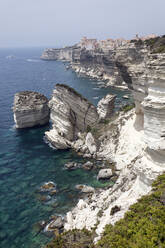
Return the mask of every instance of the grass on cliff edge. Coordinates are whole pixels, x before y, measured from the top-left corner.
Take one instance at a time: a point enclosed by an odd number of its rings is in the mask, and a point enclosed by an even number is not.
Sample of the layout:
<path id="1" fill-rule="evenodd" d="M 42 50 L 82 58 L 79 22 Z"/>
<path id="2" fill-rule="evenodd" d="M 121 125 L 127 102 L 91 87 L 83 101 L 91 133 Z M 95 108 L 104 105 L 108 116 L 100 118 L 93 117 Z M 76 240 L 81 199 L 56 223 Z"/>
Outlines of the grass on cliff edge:
<path id="1" fill-rule="evenodd" d="M 61 235 L 54 239 L 51 243 L 46 246 L 48 248 L 113 248 L 165 248 L 165 174 L 163 174 L 157 178 L 157 180 L 153 184 L 153 190 L 151 194 L 144 196 L 135 204 L 131 206 L 129 211 L 125 214 L 124 218 L 117 222 L 114 226 L 110 225 L 107 225 L 101 239 L 95 247 L 92 242 L 93 235 L 94 234 L 84 230 L 82 231 L 76 230 L 70 231 Z"/>

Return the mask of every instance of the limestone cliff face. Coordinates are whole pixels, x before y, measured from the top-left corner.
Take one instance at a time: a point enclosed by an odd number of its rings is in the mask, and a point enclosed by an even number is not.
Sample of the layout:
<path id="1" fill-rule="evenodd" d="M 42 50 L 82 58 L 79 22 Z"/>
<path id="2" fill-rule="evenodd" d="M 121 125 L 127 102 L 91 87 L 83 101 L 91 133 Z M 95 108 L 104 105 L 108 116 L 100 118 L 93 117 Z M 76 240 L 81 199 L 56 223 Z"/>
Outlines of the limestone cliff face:
<path id="1" fill-rule="evenodd" d="M 114 110 L 115 105 L 114 107 L 114 105 L 116 96 L 115 95 L 107 94 L 105 97 L 100 100 L 97 106 L 97 111 L 99 115 L 99 119 L 102 120 L 104 120 L 111 117 Z"/>
<path id="2" fill-rule="evenodd" d="M 85 132 L 87 129 L 87 127 L 91 127 L 97 123 L 98 119 L 98 115 L 96 107 L 93 105 L 86 99 L 79 94 L 73 89 L 68 86 L 60 84 L 57 84 L 53 93 L 52 99 L 50 100 L 49 104 L 51 111 L 50 117 L 53 125 L 50 131 L 46 132 L 46 136 L 49 141 L 57 148 L 64 149 L 70 147 L 72 142 L 76 140 L 79 132 Z"/>
<path id="3" fill-rule="evenodd" d="M 159 164 L 165 163 L 165 53 L 163 54 L 150 54 L 146 63 L 147 84 L 146 88 L 147 94 L 142 103 L 144 118 L 144 139 L 147 145 L 147 150 L 152 160 Z"/>
<path id="4" fill-rule="evenodd" d="M 22 91 L 24 92 L 15 93 L 13 110 L 14 114 L 14 120 L 16 124 L 16 128 L 22 128 L 33 127 L 39 125 L 43 125 L 49 122 L 49 114 L 48 99 L 43 95 L 39 93 L 30 91 Z"/>
<path id="5" fill-rule="evenodd" d="M 91 229 L 97 225 L 96 232 L 99 238 L 106 224 L 113 224 L 124 216 L 130 205 L 136 202 L 138 198 L 147 193 L 151 190 L 151 184 L 159 174 L 165 171 L 165 51 L 161 53 L 155 53 L 158 49 L 154 47 L 154 54 L 151 50 L 145 43 L 141 42 L 129 43 L 116 48 L 111 51 L 91 50 L 77 50 L 76 57 L 72 53 L 72 66 L 78 73 L 82 73 L 104 79 L 107 77 L 110 83 L 117 84 L 122 81 L 126 82 L 129 87 L 132 91 L 135 103 L 135 110 L 124 114 L 120 114 L 116 119 L 102 128 L 103 132 L 97 136 L 99 147 L 96 146 L 92 134 L 88 133 L 85 144 L 91 147 L 92 153 L 95 153 L 97 148 L 97 157 L 104 159 L 115 161 L 117 168 L 120 172 L 117 182 L 112 189 L 93 194 L 91 198 L 79 201 L 76 207 L 67 214 L 67 221 L 65 225 L 65 230 L 76 228 L 82 229 L 83 228 Z M 99 105 L 98 109 L 102 108 L 99 115 L 106 116 L 105 112 L 108 105 L 104 101 Z M 79 138 L 75 143 L 78 149 L 82 148 L 85 149 L 82 139 L 79 134 Z M 119 205 L 120 210 L 112 216 L 110 216 L 111 208 Z M 103 213 L 99 216 L 100 211 Z"/>
<path id="6" fill-rule="evenodd" d="M 138 45 L 134 43 L 129 43 L 122 46 L 117 47 L 112 50 L 108 50 L 96 49 L 88 50 L 84 48 L 80 48 L 77 44 L 76 46 L 63 48 L 59 49 L 48 49 L 44 51 L 41 57 L 42 59 L 66 60 L 71 62 L 71 66 L 73 70 L 75 70 L 78 74 L 96 78 L 102 80 L 106 81 L 105 85 L 120 85 L 125 82 L 131 84 L 131 78 L 127 70 L 127 63 L 129 66 L 133 60 L 138 64 L 143 61 L 146 50 L 146 44 L 140 44 Z"/>
<path id="7" fill-rule="evenodd" d="M 57 49 L 53 48 L 45 49 L 41 57 L 41 59 L 46 60 L 55 60 L 70 61 L 68 62 L 72 61 L 72 57 L 74 56 L 76 57 L 75 55 L 78 50 L 78 54 L 79 52 L 79 48 L 76 46 L 71 46 L 73 47 L 68 47 Z"/>

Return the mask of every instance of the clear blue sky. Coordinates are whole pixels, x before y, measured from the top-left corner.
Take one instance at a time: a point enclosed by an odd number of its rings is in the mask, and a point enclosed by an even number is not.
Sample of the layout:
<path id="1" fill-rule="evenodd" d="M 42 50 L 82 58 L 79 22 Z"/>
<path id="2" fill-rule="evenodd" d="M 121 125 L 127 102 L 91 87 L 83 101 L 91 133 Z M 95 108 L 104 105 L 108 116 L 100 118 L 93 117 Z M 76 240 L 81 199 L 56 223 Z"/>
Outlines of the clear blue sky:
<path id="1" fill-rule="evenodd" d="M 29 46 L 60 46 L 74 44 L 83 36 L 100 39 L 125 37 L 123 38 L 132 38 L 136 33 L 143 35 L 154 33 L 159 35 L 165 33 L 165 0 L 0 0 L 0 47 Z"/>

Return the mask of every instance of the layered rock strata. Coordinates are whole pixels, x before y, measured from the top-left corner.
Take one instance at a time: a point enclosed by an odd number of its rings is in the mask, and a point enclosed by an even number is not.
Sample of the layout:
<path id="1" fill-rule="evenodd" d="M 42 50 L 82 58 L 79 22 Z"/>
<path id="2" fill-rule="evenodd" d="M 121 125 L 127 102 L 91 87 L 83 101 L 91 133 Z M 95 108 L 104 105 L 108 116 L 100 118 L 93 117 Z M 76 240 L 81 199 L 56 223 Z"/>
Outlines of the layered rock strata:
<path id="1" fill-rule="evenodd" d="M 85 148 L 84 144 L 90 143 L 96 147 L 97 158 L 110 160 L 116 162 L 116 167 L 120 172 L 118 179 L 114 186 L 106 190 L 100 190 L 100 192 L 95 192 L 91 198 L 81 199 L 75 208 L 67 214 L 67 220 L 65 224 L 65 229 L 67 230 L 76 228 L 81 229 L 85 228 L 89 229 L 96 228 L 96 232 L 98 236 L 95 241 L 99 238 L 104 229 L 105 224 L 113 224 L 124 216 L 130 205 L 136 202 L 139 197 L 150 192 L 152 183 L 158 175 L 165 171 L 165 120 L 164 115 L 165 111 L 164 107 L 165 103 L 165 53 L 155 53 L 155 51 L 162 51 L 162 46 L 154 48 L 154 53 L 151 53 L 151 49 L 143 42 L 135 42 L 125 44 L 110 51 L 89 50 L 77 50 L 76 60 L 72 54 L 72 66 L 77 72 L 102 79 L 108 78 L 108 84 L 121 84 L 124 80 L 132 91 L 135 103 L 135 110 L 125 113 L 120 114 L 116 119 L 108 124 L 108 126 L 102 128 L 97 136 L 97 142 L 98 146 L 94 144 L 95 138 L 92 133 L 88 134 L 89 138 L 89 142 L 84 142 L 84 137 L 81 133 L 75 143 L 78 151 Z M 117 206 L 119 211 L 112 215 L 110 214 L 112 209 Z"/>
<path id="2" fill-rule="evenodd" d="M 65 60 L 71 62 L 71 67 L 77 74 L 86 76 L 98 79 L 105 82 L 105 86 L 113 85 L 114 86 L 121 86 L 125 89 L 127 84 L 131 84 L 131 78 L 127 70 L 127 64 L 130 65 L 136 61 L 136 63 L 142 62 L 144 58 L 145 53 L 148 52 L 147 46 L 143 43 L 138 44 L 129 42 L 119 46 L 109 49 L 104 50 L 100 48 L 94 48 L 90 50 L 83 48 L 79 47 L 79 44 L 72 47 L 68 47 L 59 49 L 48 49 L 44 51 L 41 57 L 43 59 Z"/>
<path id="3" fill-rule="evenodd" d="M 76 207 L 67 214 L 67 221 L 65 225 L 65 230 L 76 228 L 83 229 L 81 228 L 93 229 L 96 225 L 96 232 L 99 236 L 94 240 L 97 241 L 103 231 L 106 224 L 113 224 L 125 215 L 123 214 L 128 210 L 129 206 L 136 202 L 139 197 L 150 192 L 151 188 L 151 184 L 157 176 L 165 171 L 165 145 L 164 141 L 165 123 L 164 113 L 165 95 L 165 54 L 146 54 L 144 58 L 141 62 L 136 60 L 130 64 L 127 62 L 127 68 L 132 81 L 132 89 L 135 102 L 135 110 L 124 114 L 120 114 L 118 118 L 109 124 L 109 128 L 104 129 L 102 135 L 98 138 L 101 144 L 97 153 L 97 157 L 109 160 L 115 160 L 117 169 L 120 170 L 119 178 L 112 189 L 93 194 L 92 198 L 84 200 L 80 200 Z M 110 216 L 111 211 L 115 206 L 119 206 L 119 211 Z"/>
<path id="4" fill-rule="evenodd" d="M 76 46 L 70 46 L 72 47 L 68 47 L 60 48 L 59 49 L 53 48 L 45 49 L 41 57 L 42 60 L 58 60 L 70 62 L 71 61 L 73 56 L 74 56 L 75 53 L 76 55 L 77 49 L 79 52 L 79 48 Z"/>
<path id="5" fill-rule="evenodd" d="M 114 107 L 114 105 L 116 96 L 114 95 L 109 94 L 107 95 L 99 101 L 97 108 L 97 111 L 99 115 L 100 120 L 109 118 L 111 117 L 114 110 L 115 105 Z"/>
<path id="6" fill-rule="evenodd" d="M 48 105 L 48 99 L 43 95 L 39 93 L 31 91 L 22 91 L 24 92 L 15 93 L 13 110 L 14 114 L 14 120 L 16 124 L 16 128 L 25 128 L 32 127 L 40 125 L 43 125 L 49 122 L 49 113 L 50 113 Z"/>
<path id="7" fill-rule="evenodd" d="M 52 99 L 50 100 L 49 104 L 51 111 L 50 117 L 52 122 L 52 130 L 45 133 L 47 138 L 56 148 L 65 149 L 71 147 L 73 142 L 78 138 L 78 134 L 86 131 L 88 127 L 91 127 L 97 123 L 99 117 L 97 111 L 96 107 L 93 105 L 86 99 L 79 94 L 73 89 L 66 85 L 61 84 L 57 84 L 53 93 Z"/>

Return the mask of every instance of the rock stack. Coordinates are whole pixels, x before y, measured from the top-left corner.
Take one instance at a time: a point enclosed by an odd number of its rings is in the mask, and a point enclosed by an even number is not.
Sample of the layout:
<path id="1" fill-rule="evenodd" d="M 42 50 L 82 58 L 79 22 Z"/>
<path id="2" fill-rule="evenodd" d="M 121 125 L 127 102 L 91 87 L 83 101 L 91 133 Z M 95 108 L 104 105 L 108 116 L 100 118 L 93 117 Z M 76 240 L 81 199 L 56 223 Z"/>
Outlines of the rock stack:
<path id="1" fill-rule="evenodd" d="M 49 122 L 49 114 L 48 99 L 43 95 L 39 93 L 31 91 L 22 91 L 24 92 L 15 93 L 13 110 L 14 114 L 14 120 L 16 124 L 16 128 L 25 128 L 32 127 L 40 125 L 43 125 Z"/>
<path id="2" fill-rule="evenodd" d="M 61 149 L 65 149 L 70 147 L 72 142 L 76 140 L 79 132 L 84 132 L 90 127 L 97 123 L 99 117 L 98 116 L 97 110 L 95 106 L 91 104 L 88 100 L 83 97 L 73 89 L 66 85 L 62 84 L 57 84 L 53 93 L 52 99 L 50 100 L 49 104 L 51 111 L 50 117 L 53 125 L 51 130 L 45 133 L 47 138 L 56 148 Z"/>

